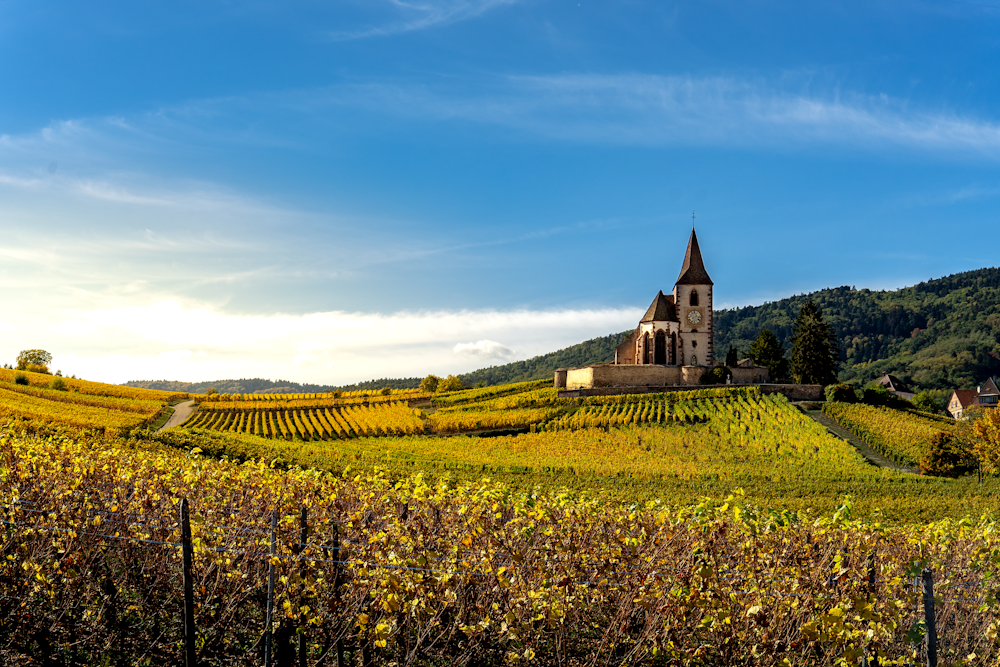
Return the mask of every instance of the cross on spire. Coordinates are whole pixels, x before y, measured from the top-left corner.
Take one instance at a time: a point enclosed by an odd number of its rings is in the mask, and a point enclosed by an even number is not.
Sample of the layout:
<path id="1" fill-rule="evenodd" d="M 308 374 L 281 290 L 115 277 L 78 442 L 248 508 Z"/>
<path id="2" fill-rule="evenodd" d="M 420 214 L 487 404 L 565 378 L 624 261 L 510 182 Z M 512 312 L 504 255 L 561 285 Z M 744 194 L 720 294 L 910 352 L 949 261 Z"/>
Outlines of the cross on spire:
<path id="1" fill-rule="evenodd" d="M 693 209 L 692 214 L 692 229 L 694 229 L 695 225 L 695 212 Z"/>

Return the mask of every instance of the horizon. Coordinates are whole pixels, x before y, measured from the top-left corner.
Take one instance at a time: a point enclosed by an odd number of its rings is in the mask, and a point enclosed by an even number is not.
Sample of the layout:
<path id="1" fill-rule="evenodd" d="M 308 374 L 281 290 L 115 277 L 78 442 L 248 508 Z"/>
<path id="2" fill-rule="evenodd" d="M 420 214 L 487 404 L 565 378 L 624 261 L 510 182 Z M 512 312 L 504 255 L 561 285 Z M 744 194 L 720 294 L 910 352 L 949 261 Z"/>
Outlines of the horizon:
<path id="1" fill-rule="evenodd" d="M 1000 68 L 994 43 L 1000 5 L 924 0 L 902 7 L 887 3 L 630 3 L 624 5 L 546 0 L 430 0 L 421 4 L 349 1 L 327 5 L 191 3 L 161 7 L 118 3 L 0 4 L 0 172 L 0 286 L 0 359 L 9 364 L 21 349 L 47 348 L 64 374 L 117 383 L 148 377 L 276 377 L 309 384 L 345 385 L 374 378 L 456 374 L 530 358 L 633 327 L 653 294 L 674 284 L 694 215 L 718 309 L 747 307 L 844 284 L 885 291 L 996 264 L 991 244 L 970 242 L 979 229 L 991 229 L 1000 188 Z"/>

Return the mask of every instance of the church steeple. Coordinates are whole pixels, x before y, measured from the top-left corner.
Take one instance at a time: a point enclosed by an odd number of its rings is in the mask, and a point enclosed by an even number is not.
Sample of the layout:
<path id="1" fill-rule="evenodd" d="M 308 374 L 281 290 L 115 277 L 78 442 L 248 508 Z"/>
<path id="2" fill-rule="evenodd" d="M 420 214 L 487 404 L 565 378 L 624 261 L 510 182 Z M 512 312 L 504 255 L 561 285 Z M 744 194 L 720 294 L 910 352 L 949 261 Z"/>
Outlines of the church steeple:
<path id="1" fill-rule="evenodd" d="M 703 261 L 696 233 L 693 226 L 683 265 L 678 279 L 675 284 L 682 285 L 712 285 L 714 284 L 706 270 Z"/>

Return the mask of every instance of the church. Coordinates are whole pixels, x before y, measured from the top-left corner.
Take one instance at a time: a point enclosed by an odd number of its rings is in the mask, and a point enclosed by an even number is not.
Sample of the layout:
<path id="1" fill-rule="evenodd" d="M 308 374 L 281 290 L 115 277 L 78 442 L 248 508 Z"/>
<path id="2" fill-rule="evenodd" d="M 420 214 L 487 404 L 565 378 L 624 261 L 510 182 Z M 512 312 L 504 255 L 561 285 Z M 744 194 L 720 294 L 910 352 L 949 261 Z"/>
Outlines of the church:
<path id="1" fill-rule="evenodd" d="M 610 387 L 663 387 L 699 385 L 716 364 L 714 359 L 713 310 L 713 283 L 705 266 L 695 229 L 692 227 L 681 270 L 670 295 L 659 291 L 634 331 L 616 348 L 613 363 L 596 365 L 580 368 L 560 369 L 555 372 L 555 387 L 570 390 Z M 742 366 L 728 369 L 731 383 L 759 383 L 768 381 L 766 368 Z"/>
<path id="2" fill-rule="evenodd" d="M 666 295 L 660 290 L 635 330 L 615 351 L 615 364 L 686 366 L 713 366 L 713 310 L 712 293 L 713 283 L 705 267 L 695 230 L 692 229 L 680 274 L 670 295 Z"/>

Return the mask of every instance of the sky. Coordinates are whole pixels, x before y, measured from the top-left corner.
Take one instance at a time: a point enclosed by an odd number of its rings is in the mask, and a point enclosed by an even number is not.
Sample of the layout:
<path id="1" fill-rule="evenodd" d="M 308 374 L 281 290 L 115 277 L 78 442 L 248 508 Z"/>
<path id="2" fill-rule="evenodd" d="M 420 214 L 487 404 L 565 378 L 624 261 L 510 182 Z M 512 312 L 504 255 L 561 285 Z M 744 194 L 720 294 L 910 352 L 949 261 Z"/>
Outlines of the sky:
<path id="1" fill-rule="evenodd" d="M 195 381 L 255 377 L 337 385 L 375 378 L 457 373 L 531 357 L 633 327 L 658 290 L 673 289 L 695 213 L 700 244 L 715 285 L 715 308 L 738 307 L 841 284 L 885 290 L 998 263 L 997 214 L 1000 189 L 1000 0 L 745 2 L 491 0 L 187 1 L 161 3 L 4 0 L 0 5 L 0 363 L 12 363 L 21 349 L 41 348 L 53 353 L 53 369 L 103 382 L 160 379 Z"/>

